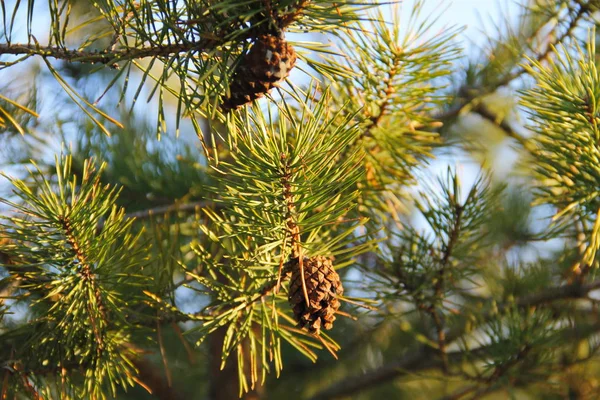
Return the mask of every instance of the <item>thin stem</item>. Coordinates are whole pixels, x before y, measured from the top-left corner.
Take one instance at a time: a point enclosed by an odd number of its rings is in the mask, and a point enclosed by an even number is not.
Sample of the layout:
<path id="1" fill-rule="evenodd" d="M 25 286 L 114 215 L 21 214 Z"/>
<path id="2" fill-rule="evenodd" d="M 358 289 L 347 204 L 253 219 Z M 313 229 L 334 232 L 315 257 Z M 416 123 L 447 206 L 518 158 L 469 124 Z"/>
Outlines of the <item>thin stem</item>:
<path id="1" fill-rule="evenodd" d="M 541 62 L 548 59 L 555 49 L 555 46 L 561 43 L 572 36 L 573 32 L 583 18 L 589 14 L 590 10 L 588 5 L 578 2 L 579 7 L 569 22 L 567 28 L 553 43 L 549 43 L 544 50 L 535 57 L 536 62 Z M 515 71 L 506 75 L 503 79 L 499 79 L 496 83 L 496 87 L 504 86 L 508 84 L 523 75 L 528 70 L 522 66 Z"/>
<path id="2" fill-rule="evenodd" d="M 434 119 L 438 121 L 446 121 L 451 120 L 459 116 L 464 109 L 475 101 L 495 91 L 499 88 L 509 84 L 527 72 L 527 68 L 522 66 L 511 73 L 507 73 L 504 77 L 495 81 L 488 87 L 473 91 L 465 87 L 460 88 L 458 92 L 461 97 L 456 104 L 447 110 L 435 116 Z M 532 58 L 538 62 L 540 62 L 547 59 L 554 51 L 556 46 L 563 42 L 572 35 L 574 31 L 583 18 L 585 18 L 590 12 L 588 5 L 577 2 L 579 7 L 570 21 L 565 31 L 555 39 L 552 43 L 548 43 L 545 49 Z M 477 108 L 472 111 L 477 112 L 482 110 Z M 505 130 L 509 134 L 513 129 Z M 436 131 L 442 127 L 434 127 Z M 518 140 L 516 136 L 510 136 L 513 137 Z"/>
<path id="3" fill-rule="evenodd" d="M 394 56 L 393 64 L 386 77 L 383 83 L 385 87 L 383 100 L 379 108 L 379 112 L 375 115 L 370 116 L 369 119 L 371 123 L 366 129 L 361 136 L 362 137 L 372 136 L 372 130 L 378 127 L 388 108 L 393 94 L 395 90 L 394 80 L 398 72 L 399 68 L 400 58 L 399 56 Z"/>
<path id="4" fill-rule="evenodd" d="M 487 105 L 480 101 L 477 106 L 473 107 L 472 111 L 478 114 L 485 119 L 493 123 L 503 130 L 507 136 L 515 140 L 526 150 L 530 153 L 533 153 L 535 150 L 532 144 L 525 139 L 525 138 L 515 131 L 510 122 L 505 118 L 500 119 Z"/>

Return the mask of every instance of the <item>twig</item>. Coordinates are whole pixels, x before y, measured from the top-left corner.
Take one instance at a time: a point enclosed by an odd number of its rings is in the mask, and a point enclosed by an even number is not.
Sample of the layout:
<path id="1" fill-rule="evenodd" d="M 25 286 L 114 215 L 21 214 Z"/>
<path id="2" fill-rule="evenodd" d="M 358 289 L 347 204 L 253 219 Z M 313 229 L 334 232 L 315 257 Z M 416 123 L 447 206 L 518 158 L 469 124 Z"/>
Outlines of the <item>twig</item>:
<path id="1" fill-rule="evenodd" d="M 333 383 L 332 385 L 312 396 L 309 400 L 328 400 L 351 395 L 355 395 L 359 392 L 403 375 L 410 371 L 415 371 L 418 369 L 425 369 L 437 366 L 441 363 L 437 358 L 432 357 L 432 350 L 424 346 L 419 347 L 400 358 L 389 363 L 379 368 L 358 376 L 352 376 L 346 379 Z"/>
<path id="2" fill-rule="evenodd" d="M 106 311 L 100 288 L 96 282 L 96 277 L 85 254 L 81 244 L 75 234 L 70 218 L 67 216 L 61 216 L 60 221 L 67 241 L 81 269 L 79 273 L 82 280 L 89 283 L 94 292 L 95 305 L 104 324 L 108 324 Z M 96 319 L 95 313 L 92 305 L 88 301 L 87 306 L 88 315 L 94 336 L 98 347 L 96 349 L 99 354 L 103 351 L 105 346 L 102 332 L 103 328 Z"/>
<path id="3" fill-rule="evenodd" d="M 98 63 L 116 67 L 116 62 L 152 57 L 167 57 L 174 54 L 194 52 L 210 52 L 222 46 L 235 42 L 243 43 L 248 39 L 256 37 L 261 32 L 262 26 L 253 26 L 239 33 L 237 29 L 231 32 L 225 30 L 219 35 L 207 33 L 203 35 L 203 38 L 196 41 L 185 41 L 178 43 L 154 43 L 147 47 L 135 48 L 113 49 L 114 45 L 122 33 L 115 29 L 115 35 L 109 48 L 102 51 L 95 50 L 91 51 L 67 49 L 63 47 L 53 46 L 41 46 L 37 44 L 0 43 L 0 55 L 35 56 L 58 59 L 71 62 L 89 63 L 93 64 Z M 277 17 L 280 29 L 284 29 L 301 17 L 303 11 L 310 2 L 309 0 L 297 0 L 293 6 L 293 11 Z M 124 22 L 131 18 L 130 14 L 123 16 L 120 29 L 124 29 Z M 231 33 L 236 34 L 232 40 Z"/>
<path id="4" fill-rule="evenodd" d="M 549 43 L 544 50 L 535 57 L 536 62 L 540 62 L 546 60 L 552 53 L 557 45 L 561 43 L 569 37 L 570 37 L 580 21 L 591 11 L 588 4 L 584 4 L 580 2 L 577 2 L 579 8 L 569 23 L 566 30 L 552 43 Z M 512 73 L 507 74 L 504 78 L 499 80 L 495 83 L 496 87 L 504 86 L 518 78 L 526 72 L 526 68 L 522 66 Z"/>
<path id="5" fill-rule="evenodd" d="M 372 130 L 378 127 L 388 108 L 393 95 L 396 90 L 394 83 L 394 80 L 398 72 L 400 61 L 400 57 L 394 56 L 393 64 L 386 77 L 383 83 L 385 87 L 383 101 L 379 108 L 379 112 L 375 115 L 370 116 L 369 119 L 371 123 L 362 134 L 361 134 L 359 138 L 367 137 L 372 136 Z"/>
<path id="6" fill-rule="evenodd" d="M 179 325 L 173 322 L 171 325 L 173 329 L 177 335 L 185 349 L 188 359 L 188 361 L 190 365 L 194 365 L 196 362 L 193 350 L 190 345 L 188 341 L 183 337 L 183 333 Z"/>
<path id="7" fill-rule="evenodd" d="M 156 328 L 157 326 L 157 335 L 159 348 L 166 378 L 168 387 L 172 387 L 172 378 L 170 369 L 168 363 L 166 352 L 164 345 L 160 323 L 157 318 Z"/>
<path id="8" fill-rule="evenodd" d="M 288 160 L 286 154 L 282 153 L 280 159 L 283 169 L 281 178 L 281 183 L 283 191 L 283 199 L 286 209 L 286 224 L 290 238 L 290 245 L 292 253 L 292 257 L 298 259 L 298 265 L 304 298 L 304 299 L 308 308 L 310 303 L 305 279 L 304 270 L 302 248 L 300 238 L 300 230 L 296 220 L 297 216 L 296 210 L 296 206 L 294 202 L 291 183 L 290 181 L 291 173 Z M 278 287 L 280 281 L 279 278 L 275 286 Z M 286 250 L 284 246 L 282 249 L 282 254 Z"/>

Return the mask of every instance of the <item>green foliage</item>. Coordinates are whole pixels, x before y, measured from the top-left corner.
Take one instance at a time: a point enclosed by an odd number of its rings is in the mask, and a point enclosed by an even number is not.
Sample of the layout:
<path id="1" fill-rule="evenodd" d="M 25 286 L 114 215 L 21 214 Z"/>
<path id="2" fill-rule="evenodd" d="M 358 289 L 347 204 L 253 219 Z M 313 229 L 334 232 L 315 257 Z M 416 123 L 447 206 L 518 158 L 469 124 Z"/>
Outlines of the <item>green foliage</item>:
<path id="1" fill-rule="evenodd" d="M 175 201 L 194 201 L 203 197 L 207 176 L 203 158 L 197 147 L 190 147 L 177 138 L 167 136 L 157 141 L 153 128 L 146 122 L 123 113 L 122 119 L 125 127 L 109 138 L 89 121 L 79 122 L 77 135 L 73 139 L 66 135 L 62 138 L 64 142 L 71 142 L 74 160 L 74 170 L 80 172 L 87 159 L 94 157 L 104 160 L 107 165 L 102 171 L 102 181 L 121 187 L 120 194 L 117 200 L 118 204 L 127 207 L 128 212 L 143 210 Z"/>
<path id="2" fill-rule="evenodd" d="M 524 2 L 516 25 L 504 16 L 479 55 L 466 62 L 456 40 L 461 28 L 434 29 L 437 15 L 423 16 L 424 0 L 413 6 L 313 0 L 99 1 L 91 9 L 85 1 L 50 2 L 45 10 L 33 1 L 2 4 L 1 70 L 16 74 L 0 93 L 0 148 L 10 153 L 6 185 L 13 190 L 2 197 L 0 236 L 0 398 L 180 398 L 258 396 L 267 389 L 271 398 L 484 398 L 490 394 L 598 398 L 593 371 L 599 352 L 595 271 L 600 240 L 597 106 L 599 82 L 594 35 L 578 37 L 579 28 L 591 26 L 598 2 L 583 0 L 535 0 Z M 261 35 L 284 33 L 299 55 L 298 67 L 311 81 L 288 82 L 262 100 L 225 114 L 219 108 L 243 56 Z M 304 257 L 330 256 L 344 286 L 343 306 L 331 331 L 314 334 L 297 326 L 287 293 L 291 271 Z M 45 11 L 50 18 L 46 44 L 34 37 L 34 20 Z M 72 154 L 58 158 L 54 167 L 44 162 L 61 140 Z M 448 154 L 458 166 L 431 180 Z M 307 41 L 304 32 L 323 34 L 332 46 Z M 37 59 L 44 68 L 18 71 L 23 61 Z M 519 101 L 529 119 L 521 124 L 512 108 Z M 38 88 L 51 84 L 63 91 L 54 98 Z M 24 171 L 22 159 L 34 158 L 34 171 Z M 21 44 L 16 20 L 25 25 Z M 149 114 L 137 114 L 145 100 Z"/>
<path id="3" fill-rule="evenodd" d="M 264 114 L 256 108 L 234 122 L 237 126 L 229 131 L 232 161 L 219 164 L 216 169 L 222 176 L 222 187 L 217 188 L 230 216 L 236 225 L 236 233 L 252 234 L 264 238 L 255 244 L 259 250 L 263 245 L 266 252 L 280 246 L 283 257 L 289 253 L 287 249 L 291 244 L 289 218 L 299 227 L 302 237 L 301 244 L 313 255 L 322 254 L 337 255 L 332 245 L 345 246 L 336 242 L 351 234 L 357 225 L 344 223 L 343 216 L 352 208 L 358 192 L 351 189 L 363 173 L 359 167 L 362 158 L 356 150 L 349 152 L 344 151 L 356 138 L 359 133 L 357 125 L 351 122 L 352 117 L 338 119 L 339 114 L 332 114 L 327 105 L 331 98 L 326 91 L 318 101 L 307 97 L 300 107 L 298 117 L 284 104 L 277 118 Z M 339 230 L 338 225 L 348 230 L 334 241 L 330 233 Z M 257 235 L 257 230 L 265 230 Z"/>
<path id="4" fill-rule="evenodd" d="M 589 244 L 582 260 L 584 264 L 590 265 L 594 263 L 596 253 L 600 246 L 600 219 L 598 215 L 600 208 L 597 198 L 596 184 L 600 178 L 598 142 L 600 135 L 596 120 L 598 112 L 596 104 L 600 98 L 600 77 L 595 62 L 595 47 L 591 38 L 586 52 L 578 48 L 574 55 L 569 54 L 566 49 L 546 67 L 534 62 L 530 71 L 534 73 L 536 78 L 536 86 L 523 94 L 523 105 L 530 109 L 531 129 L 536 132 L 535 141 L 536 146 L 534 155 L 536 163 L 535 169 L 539 177 L 537 203 L 542 204 L 550 204 L 556 207 L 558 211 L 554 217 L 554 221 L 563 221 L 576 215 L 586 223 L 590 220 L 593 227 L 585 228 L 586 240 Z"/>
<path id="5" fill-rule="evenodd" d="M 91 162 L 86 162 L 79 179 L 71 173 L 71 157 L 61 157 L 56 164 L 56 182 L 45 181 L 36 171 L 30 172 L 40 191 L 36 194 L 21 180 L 9 178 L 10 183 L 15 186 L 15 201 L 2 200 L 16 210 L 17 215 L 4 217 L 0 229 L 2 239 L 0 251 L 7 259 L 1 266 L 12 273 L 1 281 L 2 285 L 13 284 L 19 286 L 13 300 L 29 307 L 32 318 L 25 323 L 2 333 L 4 367 L 14 371 L 12 378 L 16 384 L 55 388 L 54 396 L 59 396 L 61 390 L 71 387 L 65 396 L 103 398 L 109 393 L 116 394 L 116 385 L 125 386 L 133 385 L 135 370 L 130 359 L 136 355 L 129 345 L 138 316 L 143 284 L 148 278 L 142 271 L 146 262 L 145 249 L 137 243 L 139 236 L 131 232 L 131 220 L 124 219 L 124 209 L 115 206 L 118 190 L 100 182 L 100 175 Z M 86 367 L 82 374 L 62 376 L 64 370 L 75 365 Z M 44 371 L 39 374 L 19 373 L 24 370 Z"/>
<path id="6" fill-rule="evenodd" d="M 157 98 L 157 134 L 166 132 L 167 98 L 173 96 L 176 100 L 175 124 L 178 131 L 183 117 L 214 116 L 221 98 L 227 95 L 233 69 L 229 66 L 239 64 L 240 57 L 251 45 L 250 39 L 266 33 L 277 33 L 285 29 L 306 32 L 326 32 L 359 19 L 361 11 L 374 6 L 355 0 L 340 2 L 292 0 L 272 2 L 257 0 L 246 1 L 241 4 L 236 0 L 215 1 L 209 0 L 172 3 L 166 0 L 143 2 L 125 0 L 94 2 L 95 12 L 84 17 L 77 14 L 67 1 L 49 4 L 51 19 L 48 47 L 41 49 L 32 33 L 32 24 L 35 1 L 16 2 L 13 11 L 2 6 L 3 22 L 3 33 L 9 46 L 13 42 L 14 20 L 18 14 L 27 20 L 27 43 L 5 52 L 21 56 L 17 63 L 36 55 L 42 56 L 48 70 L 76 105 L 108 135 L 109 130 L 103 119 L 121 128 L 119 122 L 79 93 L 45 56 L 49 55 L 64 60 L 101 64 L 103 68 L 112 68 L 118 70 L 103 92 L 116 88 L 123 99 L 136 72 L 142 72 L 138 87 L 134 91 L 134 105 L 145 86 L 150 88 L 148 99 Z M 66 44 L 70 38 L 83 33 L 76 50 L 66 50 Z M 2 63 L 1 67 L 9 67 L 14 63 Z"/>
<path id="7" fill-rule="evenodd" d="M 209 213 L 210 220 L 217 226 L 217 230 L 201 227 L 211 246 L 199 244 L 194 248 L 206 273 L 202 276 L 188 272 L 191 277 L 210 291 L 214 300 L 207 308 L 211 315 L 203 318 L 199 328 L 200 342 L 221 327 L 227 327 L 222 354 L 223 364 L 235 349 L 237 360 L 242 360 L 245 347 L 250 346 L 252 371 L 261 371 L 246 382 L 243 363 L 238 361 L 239 375 L 244 379 L 240 390 L 246 390 L 258 380 L 264 381 L 272 361 L 278 376 L 283 365 L 281 357 L 281 341 L 286 341 L 314 362 L 317 356 L 313 348 L 326 348 L 333 353 L 339 346 L 326 335 L 313 337 L 294 328 L 290 310 L 286 311 L 287 293 L 278 291 L 280 281 L 287 279 L 287 257 L 326 255 L 334 256 L 338 267 L 353 264 L 353 258 L 373 247 L 373 243 L 356 236 L 356 229 L 363 224 L 344 220 L 358 193 L 347 190 L 359 179 L 361 172 L 357 167 L 361 160 L 357 153 L 340 155 L 358 136 L 358 125 L 350 123 L 352 116 L 341 120 L 337 114 L 331 115 L 328 107 L 329 95 L 326 91 L 319 100 L 308 99 L 299 105 L 298 115 L 284 103 L 276 117 L 255 107 L 232 121 L 233 126 L 228 130 L 231 161 L 222 161 L 215 168 L 220 185 L 212 190 L 222 206 L 221 213 Z M 299 228 L 299 237 L 295 236 L 294 227 Z"/>
<path id="8" fill-rule="evenodd" d="M 369 22 L 353 24 L 337 33 L 337 54 L 325 57 L 327 67 L 339 72 L 328 78 L 332 86 L 332 99 L 335 109 L 346 115 L 353 115 L 353 122 L 359 124 L 361 131 L 350 151 L 360 151 L 366 173 L 360 181 L 360 213 L 383 220 L 389 219 L 389 203 L 393 202 L 401 209 L 402 187 L 414 182 L 414 168 L 426 162 L 432 155 L 432 150 L 440 144 L 438 135 L 430 129 L 440 124 L 433 118 L 433 111 L 449 100 L 444 90 L 449 83 L 448 78 L 452 71 L 452 66 L 461 52 L 454 39 L 461 29 L 451 27 L 438 34 L 432 33 L 432 26 L 436 21 L 435 16 L 422 21 L 421 13 L 424 2 L 418 1 L 408 19 L 402 13 L 403 9 L 395 3 L 387 19 L 395 21 L 407 20 L 405 25 L 388 23 L 382 8 L 370 14 Z"/>
<path id="9" fill-rule="evenodd" d="M 384 295 L 383 300 L 397 301 L 407 295 L 417 307 L 436 306 L 448 296 L 463 290 L 462 285 L 465 279 L 469 279 L 478 272 L 477 262 L 485 257 L 491 243 L 487 240 L 488 232 L 485 226 L 497 204 L 501 188 L 491 189 L 489 178 L 479 176 L 464 198 L 459 177 L 449 169 L 445 178 L 438 179 L 437 185 L 426 185 L 416 201 L 416 206 L 427 225 L 425 229 L 407 225 L 397 236 L 397 243 L 390 248 L 391 260 L 382 259 L 382 266 L 374 271 L 377 292 Z"/>
<path id="10" fill-rule="evenodd" d="M 508 385 L 511 379 L 517 379 L 525 381 L 529 379 L 535 381 L 545 374 L 544 369 L 550 367 L 555 356 L 559 328 L 555 324 L 549 310 L 525 310 L 511 309 L 504 315 L 491 321 L 483 329 L 486 338 L 489 338 L 490 344 L 481 343 L 481 347 L 487 349 L 480 361 L 484 363 L 480 377 L 489 379 L 495 375 L 501 377 L 499 385 Z"/>

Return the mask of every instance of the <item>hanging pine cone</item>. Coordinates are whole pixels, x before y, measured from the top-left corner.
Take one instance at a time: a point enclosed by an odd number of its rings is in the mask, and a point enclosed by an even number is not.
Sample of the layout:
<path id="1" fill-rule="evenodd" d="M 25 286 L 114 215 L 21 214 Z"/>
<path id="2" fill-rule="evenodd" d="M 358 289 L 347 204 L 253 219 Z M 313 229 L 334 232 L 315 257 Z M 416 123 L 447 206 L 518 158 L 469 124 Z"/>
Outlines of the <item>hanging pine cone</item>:
<path id="1" fill-rule="evenodd" d="M 337 297 L 343 294 L 343 288 L 338 274 L 333 268 L 331 259 L 321 256 L 309 258 L 303 258 L 303 266 L 307 292 L 310 304 L 306 304 L 303 290 L 299 263 L 297 258 L 290 261 L 292 274 L 290 283 L 288 296 L 299 327 L 307 326 L 311 333 L 319 334 L 321 328 L 328 330 L 332 328 L 335 319 L 334 315 L 340 307 L 340 303 Z"/>
<path id="2" fill-rule="evenodd" d="M 271 35 L 261 35 L 254 43 L 248 53 L 244 55 L 233 75 L 230 87 L 230 97 L 224 100 L 222 107 L 226 111 L 237 108 L 256 99 L 261 97 L 286 79 L 296 62 L 296 54 L 292 46 L 287 43 L 282 37 Z"/>

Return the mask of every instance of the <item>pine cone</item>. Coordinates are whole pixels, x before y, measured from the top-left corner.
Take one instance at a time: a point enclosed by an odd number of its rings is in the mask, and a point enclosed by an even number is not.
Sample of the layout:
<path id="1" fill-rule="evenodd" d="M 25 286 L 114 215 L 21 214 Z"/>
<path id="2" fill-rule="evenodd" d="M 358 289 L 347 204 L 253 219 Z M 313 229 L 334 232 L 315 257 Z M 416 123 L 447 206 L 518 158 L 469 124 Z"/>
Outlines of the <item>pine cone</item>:
<path id="1" fill-rule="evenodd" d="M 237 108 L 256 99 L 261 97 L 286 79 L 296 62 L 296 54 L 292 46 L 287 43 L 283 38 L 272 35 L 263 35 L 256 40 L 248 53 L 244 55 L 233 75 L 230 87 L 230 98 L 225 99 L 222 106 L 225 111 Z"/>
<path id="2" fill-rule="evenodd" d="M 343 295 L 343 288 L 338 274 L 333 268 L 331 259 L 321 256 L 303 259 L 304 276 L 310 305 L 306 304 L 303 291 L 299 263 L 297 258 L 290 261 L 292 274 L 290 283 L 288 296 L 299 327 L 307 326 L 311 333 L 319 334 L 321 327 L 327 330 L 331 329 L 335 319 L 334 315 L 340 307 L 340 303 L 336 296 Z"/>

